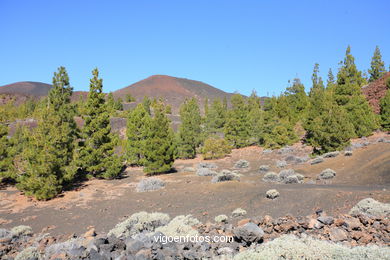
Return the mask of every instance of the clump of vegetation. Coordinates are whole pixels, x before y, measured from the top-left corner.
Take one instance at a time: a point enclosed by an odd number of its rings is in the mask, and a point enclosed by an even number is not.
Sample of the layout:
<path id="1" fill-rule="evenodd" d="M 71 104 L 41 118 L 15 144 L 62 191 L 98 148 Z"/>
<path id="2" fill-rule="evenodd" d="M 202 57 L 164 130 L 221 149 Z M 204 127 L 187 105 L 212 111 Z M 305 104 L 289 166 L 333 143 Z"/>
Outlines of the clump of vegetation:
<path id="1" fill-rule="evenodd" d="M 247 211 L 241 208 L 239 208 L 235 209 L 232 213 L 232 217 L 234 218 L 243 216 L 247 214 Z"/>
<path id="2" fill-rule="evenodd" d="M 349 247 L 326 241 L 317 240 L 309 236 L 300 238 L 293 235 L 284 235 L 269 242 L 262 244 L 254 249 L 241 252 L 234 257 L 235 260 L 257 259 L 262 260 L 276 260 L 281 258 L 294 260 L 303 259 L 349 259 L 381 259 L 390 257 L 390 251 L 387 247 L 369 246 L 365 246 Z"/>
<path id="3" fill-rule="evenodd" d="M 211 137 L 207 139 L 206 139 L 203 146 L 202 151 L 203 155 L 203 159 L 208 160 L 213 159 L 217 159 L 222 158 L 231 153 L 231 148 L 230 146 L 225 139 L 217 137 Z"/>
<path id="4" fill-rule="evenodd" d="M 138 183 L 137 188 L 137 192 L 142 192 L 158 190 L 164 187 L 165 186 L 165 182 L 157 178 L 145 178 Z"/>
<path id="5" fill-rule="evenodd" d="M 134 97 L 129 93 L 130 94 L 126 94 L 125 99 L 125 101 L 129 103 L 134 102 L 136 101 L 135 97 Z"/>
<path id="6" fill-rule="evenodd" d="M 195 226 L 200 224 L 199 220 L 195 218 L 191 215 L 180 215 L 171 220 L 167 225 L 159 227 L 155 230 L 158 232 L 162 232 L 164 235 L 173 237 L 176 236 L 195 236 L 199 234 L 197 230 L 193 228 Z"/>
<path id="7" fill-rule="evenodd" d="M 152 232 L 157 228 L 161 226 L 167 225 L 169 223 L 170 219 L 169 215 L 161 213 L 154 213 L 140 212 L 134 214 L 121 223 L 119 223 L 112 229 L 108 232 L 107 237 L 112 235 L 119 238 L 122 237 L 129 237 L 137 234 L 143 231 L 147 231 Z"/>

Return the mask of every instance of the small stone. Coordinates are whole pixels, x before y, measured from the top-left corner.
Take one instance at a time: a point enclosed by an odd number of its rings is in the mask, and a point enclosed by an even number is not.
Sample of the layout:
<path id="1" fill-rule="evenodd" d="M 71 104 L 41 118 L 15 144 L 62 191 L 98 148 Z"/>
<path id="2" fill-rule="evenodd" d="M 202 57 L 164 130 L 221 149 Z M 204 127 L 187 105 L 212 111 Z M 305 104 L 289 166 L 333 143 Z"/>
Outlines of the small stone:
<path id="1" fill-rule="evenodd" d="M 335 152 L 330 152 L 323 154 L 323 158 L 331 158 L 336 157 L 341 153 L 338 151 L 333 151 Z"/>
<path id="2" fill-rule="evenodd" d="M 252 219 L 247 218 L 245 219 L 243 219 L 237 222 L 237 226 L 242 226 L 252 221 L 250 220 Z"/>
<path id="3" fill-rule="evenodd" d="M 335 242 L 343 241 L 348 239 L 348 237 L 345 231 L 339 228 L 335 227 L 334 227 L 330 229 L 329 232 L 330 239 Z"/>
<path id="4" fill-rule="evenodd" d="M 317 218 L 318 221 L 326 225 L 332 225 L 334 222 L 334 218 L 330 216 L 321 216 Z"/>
<path id="5" fill-rule="evenodd" d="M 92 228 L 88 230 L 84 235 L 85 238 L 92 237 L 96 236 L 96 233 L 95 228 Z"/>

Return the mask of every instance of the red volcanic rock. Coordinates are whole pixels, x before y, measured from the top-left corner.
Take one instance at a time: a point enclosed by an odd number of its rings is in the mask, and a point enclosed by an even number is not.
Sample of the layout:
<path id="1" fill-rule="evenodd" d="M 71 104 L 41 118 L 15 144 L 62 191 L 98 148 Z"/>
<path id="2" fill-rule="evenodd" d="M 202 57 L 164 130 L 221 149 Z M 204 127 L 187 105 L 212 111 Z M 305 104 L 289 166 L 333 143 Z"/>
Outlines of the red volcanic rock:
<path id="1" fill-rule="evenodd" d="M 363 93 L 366 97 L 370 104 L 373 108 L 375 113 L 379 113 L 380 112 L 380 108 L 379 103 L 381 98 L 385 96 L 387 89 L 386 83 L 386 79 L 390 77 L 390 72 L 389 72 L 384 75 L 384 76 L 377 80 L 363 87 L 362 90 Z"/>

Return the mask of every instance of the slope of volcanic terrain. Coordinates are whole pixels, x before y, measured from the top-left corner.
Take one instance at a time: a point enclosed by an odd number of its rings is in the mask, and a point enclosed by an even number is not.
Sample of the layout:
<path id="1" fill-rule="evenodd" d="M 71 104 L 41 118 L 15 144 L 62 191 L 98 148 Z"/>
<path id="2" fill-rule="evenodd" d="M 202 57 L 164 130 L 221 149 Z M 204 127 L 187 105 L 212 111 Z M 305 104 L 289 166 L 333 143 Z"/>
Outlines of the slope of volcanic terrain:
<path id="1" fill-rule="evenodd" d="M 389 72 L 384 75 L 384 76 L 362 88 L 363 93 L 366 97 L 370 104 L 373 108 L 376 114 L 380 112 L 379 102 L 380 104 L 380 99 L 385 96 L 387 89 L 386 83 L 386 79 L 390 77 L 390 72 Z"/>

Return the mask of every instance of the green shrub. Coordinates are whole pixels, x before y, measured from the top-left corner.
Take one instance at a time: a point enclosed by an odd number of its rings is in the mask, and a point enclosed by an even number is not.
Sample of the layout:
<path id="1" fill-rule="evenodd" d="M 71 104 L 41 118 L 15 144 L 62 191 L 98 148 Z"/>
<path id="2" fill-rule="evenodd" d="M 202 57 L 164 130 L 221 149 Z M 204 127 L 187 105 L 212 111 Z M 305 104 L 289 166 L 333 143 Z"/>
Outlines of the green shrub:
<path id="1" fill-rule="evenodd" d="M 213 137 L 209 137 L 211 138 L 206 139 L 203 149 L 202 148 L 203 157 L 205 160 L 222 158 L 224 157 L 231 152 L 231 148 L 225 139 Z"/>

